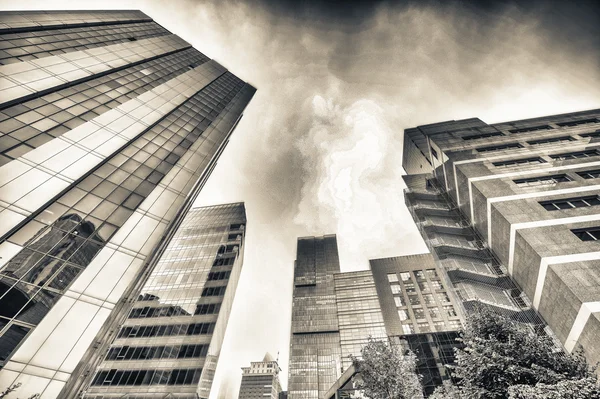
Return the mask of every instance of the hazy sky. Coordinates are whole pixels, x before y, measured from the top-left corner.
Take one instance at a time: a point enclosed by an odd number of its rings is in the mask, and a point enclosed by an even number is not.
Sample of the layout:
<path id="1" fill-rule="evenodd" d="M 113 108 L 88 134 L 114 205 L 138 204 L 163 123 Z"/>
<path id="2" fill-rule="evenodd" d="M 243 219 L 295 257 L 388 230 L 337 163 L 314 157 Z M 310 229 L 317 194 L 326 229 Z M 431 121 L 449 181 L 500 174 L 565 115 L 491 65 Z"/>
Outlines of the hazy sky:
<path id="1" fill-rule="evenodd" d="M 403 203 L 401 155 L 403 130 L 417 125 L 476 116 L 489 123 L 600 107 L 600 8 L 584 2 L 524 2 L 501 5 L 487 1 L 476 7 L 469 2 L 432 2 L 406 3 L 330 1 L 323 5 L 301 1 L 246 2 L 175 0 L 90 0 L 58 1 L 0 0 L 1 9 L 69 9 L 128 8 L 141 10 L 258 89 L 197 203 L 201 205 L 245 201 L 248 215 L 245 262 L 211 399 L 217 398 L 218 388 L 223 387 L 222 397 L 237 398 L 241 367 L 262 359 L 266 350 L 279 355 L 284 387 L 287 381 L 293 264 L 297 237 L 337 233 L 342 271 L 367 269 L 369 259 L 427 251 Z"/>

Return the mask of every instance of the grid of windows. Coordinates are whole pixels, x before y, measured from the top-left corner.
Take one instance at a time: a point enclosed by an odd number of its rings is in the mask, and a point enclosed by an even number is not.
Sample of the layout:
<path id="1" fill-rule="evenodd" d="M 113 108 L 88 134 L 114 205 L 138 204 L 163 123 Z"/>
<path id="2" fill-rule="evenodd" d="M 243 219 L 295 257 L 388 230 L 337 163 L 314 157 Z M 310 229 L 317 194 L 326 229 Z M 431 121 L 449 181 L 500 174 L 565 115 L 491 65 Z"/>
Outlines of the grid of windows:
<path id="1" fill-rule="evenodd" d="M 520 186 L 534 186 L 550 184 L 554 184 L 562 182 L 568 182 L 573 180 L 567 175 L 565 174 L 556 174 L 558 175 L 545 176 L 541 176 L 526 178 L 516 179 L 512 181 Z"/>
<path id="2" fill-rule="evenodd" d="M 62 29 L 37 30 L 28 32 L 8 33 L 0 34 L 0 65 L 13 63 L 65 53 L 93 48 L 140 39 L 168 35 L 168 31 L 155 22 L 137 22 L 139 23 L 77 27 L 70 27 Z"/>
<path id="3" fill-rule="evenodd" d="M 596 169 L 594 170 L 590 170 L 577 172 L 577 174 L 585 179 L 591 179 L 600 178 L 600 169 Z"/>
<path id="4" fill-rule="evenodd" d="M 4 109 L 0 113 L 0 133 L 5 134 L 0 137 L 0 166 L 30 151 L 92 119 L 187 71 L 190 67 L 194 67 L 206 62 L 208 58 L 193 48 L 191 48 L 125 68 L 39 97 Z"/>
<path id="5" fill-rule="evenodd" d="M 549 155 L 552 159 L 557 160 L 565 160 L 582 158 L 593 157 L 600 155 L 600 152 L 597 150 L 583 150 L 585 151 L 569 152 L 570 153 L 553 154 Z"/>
<path id="6" fill-rule="evenodd" d="M 520 148 L 524 148 L 523 147 L 520 143 L 508 143 L 506 144 L 502 144 L 494 146 L 490 146 L 477 148 L 475 150 L 480 153 L 498 151 L 510 149 Z"/>
<path id="7" fill-rule="evenodd" d="M 232 74 L 227 72 L 181 105 L 107 161 L 86 178 L 68 191 L 11 236 L 7 240 L 25 247 L 7 263 L 0 272 L 0 321 L 26 323 L 25 327 L 32 327 L 41 321 L 63 292 L 144 200 L 239 91 L 245 84 Z M 4 334 L 0 339 L 1 357 L 8 356 L 23 337 Z M 206 153 L 212 153 L 219 144 L 207 138 L 202 141 Z M 191 186 L 194 181 L 184 182 Z"/>
<path id="8" fill-rule="evenodd" d="M 208 276 L 208 279 L 209 281 L 214 280 L 221 280 L 228 279 L 230 276 L 231 272 L 229 271 L 221 271 L 219 272 L 210 272 Z"/>
<path id="9" fill-rule="evenodd" d="M 563 142 L 576 141 L 573 137 L 569 136 L 562 136 L 560 137 L 544 138 L 536 140 L 526 141 L 530 145 L 538 145 L 556 143 Z"/>
<path id="10" fill-rule="evenodd" d="M 545 162 L 542 158 L 538 157 L 531 157 L 533 158 L 528 158 L 508 160 L 495 162 L 491 163 L 496 167 L 506 167 L 522 165 L 531 164 L 536 164 L 545 163 Z"/>
<path id="11" fill-rule="evenodd" d="M 503 136 L 505 135 L 501 132 L 491 132 L 487 133 L 483 133 L 474 135 L 464 136 L 460 137 L 464 140 L 472 140 L 484 138 L 499 136 Z"/>
<path id="12" fill-rule="evenodd" d="M 595 206 L 600 205 L 600 198 L 597 194 L 592 196 L 586 196 L 555 200 L 541 201 L 538 203 L 541 205 L 547 210 L 550 211 L 568 209 Z"/>
<path id="13" fill-rule="evenodd" d="M 157 370 L 108 370 L 100 371 L 94 378 L 92 382 L 92 386 L 118 386 L 131 385 L 135 386 L 150 385 L 190 385 L 199 383 L 202 369 L 198 368 L 193 369 L 179 369 Z"/>
<path id="14" fill-rule="evenodd" d="M 551 126 L 547 125 L 541 125 L 539 126 L 535 126 L 520 128 L 513 129 L 509 130 L 509 132 L 514 134 L 521 133 L 525 133 L 534 131 L 545 130 L 549 130 L 553 129 Z"/>
<path id="15" fill-rule="evenodd" d="M 106 361 L 125 360 L 140 360 L 163 359 L 180 359 L 206 357 L 209 345 L 180 345 L 158 346 L 122 346 L 112 347 L 109 351 L 106 357 Z"/>
<path id="16" fill-rule="evenodd" d="M 154 325 L 142 326 L 126 326 L 121 328 L 118 334 L 118 338 L 127 337 L 133 338 L 136 337 L 156 337 L 169 336 L 192 335 L 199 335 L 210 334 L 214 331 L 215 323 L 193 323 L 191 324 Z"/>
<path id="17" fill-rule="evenodd" d="M 559 126 L 564 127 L 572 127 L 581 125 L 585 124 L 596 123 L 600 121 L 596 118 L 589 118 L 591 119 L 580 120 L 561 122 L 559 122 L 555 123 Z"/>
<path id="18" fill-rule="evenodd" d="M 169 317 L 185 315 L 189 315 L 189 313 L 182 308 L 177 306 L 165 306 L 161 307 L 150 307 L 136 308 L 132 309 L 128 317 L 131 318 L 142 318 L 165 317 Z"/>

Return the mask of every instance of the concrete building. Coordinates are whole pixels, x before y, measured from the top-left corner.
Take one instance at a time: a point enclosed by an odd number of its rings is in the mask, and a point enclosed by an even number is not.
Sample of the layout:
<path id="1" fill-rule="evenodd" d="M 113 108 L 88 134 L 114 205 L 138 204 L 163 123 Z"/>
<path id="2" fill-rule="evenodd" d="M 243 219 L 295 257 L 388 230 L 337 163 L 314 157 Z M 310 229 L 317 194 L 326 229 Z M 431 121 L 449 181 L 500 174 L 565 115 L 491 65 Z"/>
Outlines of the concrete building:
<path id="1" fill-rule="evenodd" d="M 600 360 L 600 346 L 597 339 L 600 334 L 600 250 L 596 241 L 600 238 L 600 144 L 600 110 L 585 111 L 489 125 L 476 118 L 432 124 L 405 130 L 403 166 L 409 174 L 406 178 L 406 201 L 436 261 L 449 277 L 460 301 L 468 312 L 473 303 L 481 303 L 541 329 L 547 323 L 557 340 L 570 352 L 580 346 L 592 365 Z"/>
<path id="2" fill-rule="evenodd" d="M 251 366 L 242 368 L 243 373 L 239 393 L 239 399 L 279 399 L 280 395 L 282 391 L 279 379 L 279 373 L 281 370 L 276 360 L 268 353 L 267 353 L 261 362 L 251 362 Z"/>
<path id="3" fill-rule="evenodd" d="M 121 398 L 125 393 L 128 398 L 142 397 L 146 398 L 159 397 L 169 394 L 174 398 L 186 399 L 205 398 L 209 396 L 243 262 L 244 238 L 246 220 L 244 204 L 237 203 L 192 209 L 187 215 L 153 269 L 128 314 L 120 325 L 116 333 L 109 337 L 113 341 L 106 344 L 105 356 L 85 389 L 85 398 Z"/>
<path id="4" fill-rule="evenodd" d="M 113 324 L 111 313 L 119 315 L 128 310 L 152 267 L 208 178 L 255 89 L 244 82 L 139 11 L 117 11 L 0 12 L 0 368 L 0 387 L 21 382 L 20 397 L 38 393 L 51 399 L 80 385 L 92 372 L 79 365 L 92 357 Z"/>

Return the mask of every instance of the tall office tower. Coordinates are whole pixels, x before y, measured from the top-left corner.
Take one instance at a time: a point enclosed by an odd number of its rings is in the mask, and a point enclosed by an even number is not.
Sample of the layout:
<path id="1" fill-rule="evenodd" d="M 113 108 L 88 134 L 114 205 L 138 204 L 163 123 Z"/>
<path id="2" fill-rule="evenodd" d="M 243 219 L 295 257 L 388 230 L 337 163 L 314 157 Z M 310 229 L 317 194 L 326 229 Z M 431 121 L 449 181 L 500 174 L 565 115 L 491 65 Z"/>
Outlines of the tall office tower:
<path id="1" fill-rule="evenodd" d="M 128 315 L 114 336 L 105 356 L 86 390 L 86 398 L 118 398 L 126 394 L 148 398 L 162 398 L 166 393 L 178 398 L 208 398 L 210 391 L 243 262 L 244 234 L 246 220 L 244 203 L 237 203 L 192 209 L 187 215 L 173 237 L 148 278 Z"/>
<path id="2" fill-rule="evenodd" d="M 297 256 L 295 260 L 289 367 L 288 394 L 289 399 L 322 399 L 324 394 L 341 374 L 341 357 L 340 336 L 333 274 L 340 271 L 336 236 L 331 234 L 321 237 L 311 237 L 299 238 L 297 244 Z"/>
<path id="3" fill-rule="evenodd" d="M 276 360 L 268 353 L 267 353 L 261 362 L 251 362 L 251 366 L 242 368 L 243 372 L 238 399 L 279 399 L 279 396 L 282 391 L 279 379 L 279 373 L 281 370 Z"/>
<path id="4" fill-rule="evenodd" d="M 297 258 L 295 266 L 293 297 L 291 342 L 288 387 L 288 395 L 290 399 L 303 398 L 322 399 L 325 394 L 352 363 L 349 355 L 360 356 L 361 347 L 367 343 L 369 336 L 376 338 L 385 338 L 386 334 L 373 277 L 370 271 L 340 273 L 340 269 L 335 234 L 320 237 L 298 238 Z"/>
<path id="5" fill-rule="evenodd" d="M 139 11 L 60 11 L 52 12 L 0 12 L 0 212 L 0 386 L 21 382 L 20 397 L 40 392 L 44 398 L 57 397 L 92 344 L 113 310 L 120 313 L 154 260 L 154 254 L 162 250 L 213 169 L 234 128 L 256 89 L 244 82 Z"/>
<path id="6" fill-rule="evenodd" d="M 450 377 L 445 366 L 454 363 L 453 349 L 457 346 L 458 331 L 461 326 L 460 308 L 449 293 L 452 289 L 452 284 L 443 278 L 444 274 L 430 254 L 423 254 L 370 260 L 370 265 L 383 315 L 387 335 L 393 343 L 401 343 L 417 355 L 417 373 L 423 376 L 422 383 L 426 395 L 431 394 L 435 388 Z"/>
<path id="7" fill-rule="evenodd" d="M 597 339 L 600 333 L 600 253 L 597 241 L 600 237 L 600 185 L 596 182 L 600 175 L 600 110 L 586 111 L 489 125 L 476 118 L 423 126 L 405 130 L 404 167 L 408 173 L 406 199 L 416 221 L 439 264 L 446 272 L 467 310 L 476 301 L 508 314 L 518 320 L 531 322 L 541 327 L 545 321 L 568 352 L 581 346 L 592 365 L 600 360 L 600 346 Z"/>

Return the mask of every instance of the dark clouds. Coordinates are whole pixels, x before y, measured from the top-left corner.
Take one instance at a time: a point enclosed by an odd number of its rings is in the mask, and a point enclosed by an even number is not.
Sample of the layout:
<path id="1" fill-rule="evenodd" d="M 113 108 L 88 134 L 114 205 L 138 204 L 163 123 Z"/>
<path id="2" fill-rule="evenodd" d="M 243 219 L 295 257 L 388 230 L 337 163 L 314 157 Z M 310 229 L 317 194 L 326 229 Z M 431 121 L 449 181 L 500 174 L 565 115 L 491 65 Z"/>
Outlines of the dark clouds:
<path id="1" fill-rule="evenodd" d="M 403 130 L 414 125 L 478 116 L 488 123 L 600 107 L 600 41 L 598 4 L 590 2 L 470 2 L 369 2 L 246 1 L 132 0 L 23 1 L 0 0 L 3 7 L 52 8 L 139 8 L 259 89 L 199 199 L 204 204 L 245 200 L 249 218 L 244 267 L 217 375 L 239 382 L 241 367 L 263 357 L 266 351 L 280 354 L 284 382 L 287 376 L 292 273 L 297 236 L 337 233 L 343 271 L 368 267 L 368 258 L 407 254 L 425 250 L 418 233 L 403 203 L 401 155 Z M 227 399 L 237 397 L 237 385 L 228 390 Z"/>

